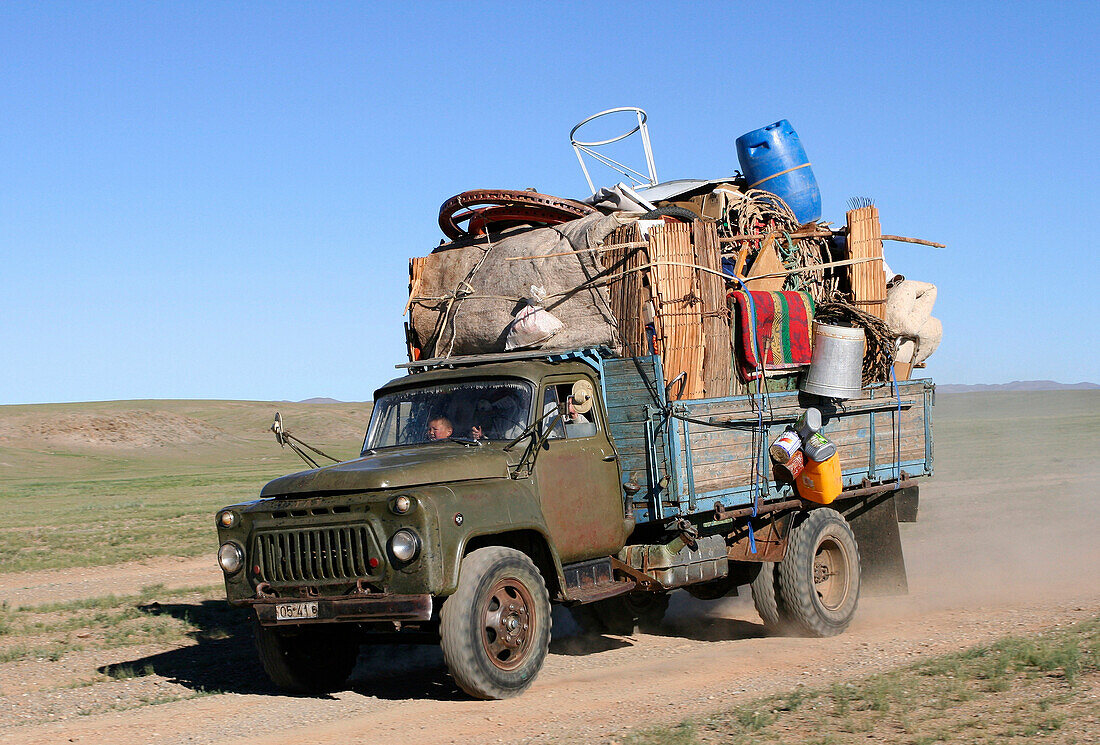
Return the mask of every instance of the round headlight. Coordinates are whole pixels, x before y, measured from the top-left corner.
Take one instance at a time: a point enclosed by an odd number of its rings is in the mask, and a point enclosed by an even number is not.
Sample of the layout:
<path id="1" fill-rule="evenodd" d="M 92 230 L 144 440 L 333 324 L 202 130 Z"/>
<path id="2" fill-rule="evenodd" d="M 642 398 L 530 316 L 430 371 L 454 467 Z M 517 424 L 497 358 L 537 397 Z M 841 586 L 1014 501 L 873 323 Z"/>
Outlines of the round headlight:
<path id="1" fill-rule="evenodd" d="M 391 553 L 398 560 L 402 562 L 408 562 L 415 558 L 419 552 L 420 548 L 420 541 L 416 534 L 407 529 L 401 529 L 392 536 L 389 543 Z"/>
<path id="2" fill-rule="evenodd" d="M 218 560 L 221 567 L 226 574 L 233 574 L 240 570 L 244 562 L 244 551 L 236 544 L 231 542 L 227 542 L 220 547 L 218 554 Z"/>
<path id="3" fill-rule="evenodd" d="M 235 512 L 228 510 L 224 510 L 217 515 L 217 522 L 218 526 L 224 528 L 232 528 L 236 526 L 238 522 L 238 516 Z"/>
<path id="4" fill-rule="evenodd" d="M 391 506 L 394 513 L 403 515 L 409 512 L 413 505 L 412 499 L 408 496 L 404 495 L 400 495 L 394 499 Z"/>

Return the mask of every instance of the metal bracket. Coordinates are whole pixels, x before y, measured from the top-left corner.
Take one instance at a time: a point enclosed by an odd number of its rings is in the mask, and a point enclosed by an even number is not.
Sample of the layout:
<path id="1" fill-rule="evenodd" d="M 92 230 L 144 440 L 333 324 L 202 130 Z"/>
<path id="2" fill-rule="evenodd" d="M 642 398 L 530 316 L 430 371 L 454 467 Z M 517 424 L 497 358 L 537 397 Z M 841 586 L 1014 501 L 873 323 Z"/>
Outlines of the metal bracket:
<path id="1" fill-rule="evenodd" d="M 623 562 L 615 557 L 610 557 L 611 564 L 613 569 L 627 575 L 636 581 L 639 588 L 648 591 L 659 591 L 664 589 L 664 586 L 655 578 Z"/>

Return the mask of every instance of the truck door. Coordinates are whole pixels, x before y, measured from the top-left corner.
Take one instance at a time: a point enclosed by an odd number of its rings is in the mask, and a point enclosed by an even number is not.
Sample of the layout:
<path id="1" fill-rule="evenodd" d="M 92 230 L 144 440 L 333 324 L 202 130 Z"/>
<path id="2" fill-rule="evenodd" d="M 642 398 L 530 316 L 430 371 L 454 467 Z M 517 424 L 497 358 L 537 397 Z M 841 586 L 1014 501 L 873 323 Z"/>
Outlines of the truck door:
<path id="1" fill-rule="evenodd" d="M 535 473 L 544 517 L 562 561 L 569 562 L 617 553 L 626 539 L 619 472 L 615 451 L 610 442 L 600 408 L 597 404 L 581 414 L 573 403 L 572 394 L 575 382 L 588 378 L 573 376 L 548 381 L 541 390 L 542 413 L 562 409 L 566 414 L 556 423 L 535 463 Z M 546 427 L 555 420 L 552 415 L 547 417 Z"/>

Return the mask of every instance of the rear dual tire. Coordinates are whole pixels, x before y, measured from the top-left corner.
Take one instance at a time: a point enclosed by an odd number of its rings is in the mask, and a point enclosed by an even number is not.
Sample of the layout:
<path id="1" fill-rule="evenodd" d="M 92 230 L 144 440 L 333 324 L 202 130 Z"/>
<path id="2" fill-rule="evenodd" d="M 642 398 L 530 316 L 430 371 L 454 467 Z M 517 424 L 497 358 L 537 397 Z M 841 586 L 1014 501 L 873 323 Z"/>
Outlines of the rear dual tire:
<path id="1" fill-rule="evenodd" d="M 833 636 L 842 633 L 851 623 L 857 608 L 860 589 L 860 560 L 858 546 L 849 525 L 837 511 L 829 508 L 811 510 L 791 531 L 784 559 L 777 564 L 765 562 L 752 585 L 754 603 L 768 632 L 815 637 Z"/>

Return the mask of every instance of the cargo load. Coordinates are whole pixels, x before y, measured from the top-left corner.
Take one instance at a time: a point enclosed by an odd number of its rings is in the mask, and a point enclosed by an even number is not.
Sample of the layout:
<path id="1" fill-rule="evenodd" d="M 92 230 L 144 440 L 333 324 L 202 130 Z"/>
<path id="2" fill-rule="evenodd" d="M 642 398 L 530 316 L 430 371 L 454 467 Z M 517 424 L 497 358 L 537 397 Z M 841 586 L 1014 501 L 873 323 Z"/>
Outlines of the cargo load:
<path id="1" fill-rule="evenodd" d="M 863 338 L 845 375 L 857 382 L 836 389 L 838 398 L 855 396 L 863 385 L 905 379 L 933 353 L 942 338 L 942 324 L 931 315 L 936 286 L 895 275 L 883 259 L 883 240 L 930 242 L 882 234 L 877 208 L 869 199 L 853 199 L 842 229 L 820 221 L 820 194 L 804 149 L 788 120 L 782 120 L 737 138 L 737 152 L 746 176 L 656 183 L 650 151 L 651 182 L 598 189 L 584 203 L 531 191 L 479 190 L 456 195 L 442 205 L 438 222 L 451 241 L 410 262 L 407 335 L 410 361 L 527 349 L 561 350 L 600 346 L 626 357 L 659 354 L 667 384 L 676 381 L 676 396 L 685 400 L 798 388 L 829 396 L 829 379 L 840 371 L 819 369 L 811 376 L 816 328 L 840 329 L 827 335 L 831 339 L 851 328 Z M 578 152 L 594 153 L 593 146 L 575 141 Z M 638 171 L 621 170 L 639 181 Z"/>
<path id="2" fill-rule="evenodd" d="M 219 560 L 230 602 L 252 610 L 260 662 L 278 686 L 300 693 L 327 692 L 345 687 L 362 643 L 438 642 L 457 686 L 477 699 L 517 696 L 531 685 L 549 652 L 552 603 L 564 604 L 586 634 L 632 634 L 637 626 L 658 624 L 674 591 L 713 601 L 749 587 L 765 631 L 823 637 L 842 633 L 854 619 L 861 595 L 907 592 L 900 524 L 917 520 L 920 480 L 933 474 L 932 380 L 906 378 L 938 345 L 943 328 L 931 314 L 936 287 L 894 274 L 883 261 L 882 240 L 911 240 L 883 235 L 870 200 L 854 200 L 842 229 L 819 221 L 820 196 L 804 150 L 786 119 L 750 133 L 739 141 L 745 175 L 658 183 L 642 110 L 626 108 L 638 125 L 623 137 L 587 143 L 570 134 L 593 195 L 582 202 L 526 190 L 479 190 L 461 193 L 442 204 L 438 223 L 449 241 L 410 263 L 405 372 L 377 390 L 360 457 L 320 468 L 311 454 L 328 457 L 291 436 L 277 415 L 273 430 L 280 445 L 294 447 L 311 469 L 270 481 L 255 500 L 218 511 Z M 638 132 L 650 175 L 622 167 L 626 182 L 596 190 L 582 155 Z"/>

